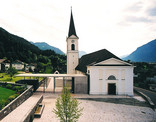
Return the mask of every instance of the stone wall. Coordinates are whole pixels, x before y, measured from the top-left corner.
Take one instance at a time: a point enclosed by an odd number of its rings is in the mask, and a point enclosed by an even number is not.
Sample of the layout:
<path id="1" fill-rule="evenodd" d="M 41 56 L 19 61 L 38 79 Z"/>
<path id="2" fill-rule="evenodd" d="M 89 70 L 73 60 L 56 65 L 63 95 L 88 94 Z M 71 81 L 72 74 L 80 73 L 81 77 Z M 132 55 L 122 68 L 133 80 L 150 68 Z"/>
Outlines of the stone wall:
<path id="1" fill-rule="evenodd" d="M 76 93 L 87 94 L 88 92 L 88 80 L 87 76 L 83 77 L 76 77 L 74 83 L 74 93 Z"/>
<path id="2" fill-rule="evenodd" d="M 0 120 L 4 118 L 6 116 L 17 107 L 20 105 L 33 94 L 33 86 L 28 86 L 28 89 L 26 90 L 20 95 L 6 106 L 0 111 Z M 12 84 L 14 85 L 18 85 L 19 87 L 19 84 Z M 4 84 L 2 83 L 0 83 L 0 84 Z"/>

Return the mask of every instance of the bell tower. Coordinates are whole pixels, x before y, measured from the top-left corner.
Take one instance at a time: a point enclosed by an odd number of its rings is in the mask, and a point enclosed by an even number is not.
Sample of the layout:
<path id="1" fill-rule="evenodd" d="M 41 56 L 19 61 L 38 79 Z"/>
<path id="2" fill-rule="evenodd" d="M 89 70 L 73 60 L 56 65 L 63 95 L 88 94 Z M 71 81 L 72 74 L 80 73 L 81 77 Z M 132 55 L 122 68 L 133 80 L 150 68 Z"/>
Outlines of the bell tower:
<path id="1" fill-rule="evenodd" d="M 78 64 L 79 58 L 78 43 L 78 39 L 79 39 L 76 33 L 74 22 L 72 11 L 71 9 L 71 15 L 69 29 L 68 36 L 66 40 L 67 44 L 67 74 L 76 74 L 76 73 L 75 69 Z"/>

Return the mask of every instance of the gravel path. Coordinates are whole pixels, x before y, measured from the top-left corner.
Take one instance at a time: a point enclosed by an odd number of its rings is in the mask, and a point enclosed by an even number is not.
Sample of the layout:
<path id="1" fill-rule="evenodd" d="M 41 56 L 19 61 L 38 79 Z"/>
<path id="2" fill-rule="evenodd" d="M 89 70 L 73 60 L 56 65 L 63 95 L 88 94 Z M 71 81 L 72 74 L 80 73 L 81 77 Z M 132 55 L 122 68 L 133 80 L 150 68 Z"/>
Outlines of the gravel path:
<path id="1" fill-rule="evenodd" d="M 149 122 L 154 121 L 156 122 L 156 112 L 151 109 L 152 108 L 146 107 L 132 106 L 130 105 L 118 104 L 103 102 L 89 100 L 79 99 L 77 100 L 82 103 L 79 105 L 84 108 L 83 113 L 84 114 L 80 117 L 78 122 Z M 44 97 L 43 102 L 45 105 L 45 107 L 42 115 L 41 118 L 36 118 L 35 117 L 34 122 L 59 122 L 59 121 L 56 117 L 56 116 L 52 111 L 55 106 L 56 98 L 58 97 L 59 93 L 53 93 L 48 90 L 46 90 L 50 92 L 43 93 L 38 91 L 36 94 L 43 94 Z M 125 98 L 122 96 L 100 96 L 82 95 L 73 95 L 73 97 L 84 98 L 89 98 L 93 97 L 96 98 L 102 97 L 100 98 L 119 98 L 117 97 Z M 142 100 L 139 96 L 135 96 L 135 98 Z"/>
<path id="2" fill-rule="evenodd" d="M 151 108 L 147 107 L 142 107 L 126 105 L 110 103 L 102 102 L 87 100 L 79 100 L 79 102 L 81 102 L 80 106 L 84 108 L 83 113 L 84 114 L 80 117 L 79 122 L 150 122 L 154 120 L 156 120 L 156 112 L 154 112 Z M 55 96 L 50 93 L 48 93 L 44 98 L 43 102 L 45 105 L 45 107 L 42 115 L 41 118 L 36 118 L 35 117 L 34 122 L 59 122 L 55 115 L 52 111 L 55 106 L 56 99 Z"/>

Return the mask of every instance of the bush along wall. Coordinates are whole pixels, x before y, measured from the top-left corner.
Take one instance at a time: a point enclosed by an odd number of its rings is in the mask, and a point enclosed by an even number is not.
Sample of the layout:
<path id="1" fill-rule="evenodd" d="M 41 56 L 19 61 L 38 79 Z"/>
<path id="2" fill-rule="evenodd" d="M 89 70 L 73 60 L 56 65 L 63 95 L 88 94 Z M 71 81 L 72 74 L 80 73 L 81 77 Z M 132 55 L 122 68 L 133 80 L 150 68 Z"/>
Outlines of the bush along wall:
<path id="1" fill-rule="evenodd" d="M 36 79 L 26 79 L 24 80 L 20 80 L 15 82 L 21 84 L 33 85 L 34 91 L 34 92 L 38 89 L 39 85 L 39 81 Z"/>

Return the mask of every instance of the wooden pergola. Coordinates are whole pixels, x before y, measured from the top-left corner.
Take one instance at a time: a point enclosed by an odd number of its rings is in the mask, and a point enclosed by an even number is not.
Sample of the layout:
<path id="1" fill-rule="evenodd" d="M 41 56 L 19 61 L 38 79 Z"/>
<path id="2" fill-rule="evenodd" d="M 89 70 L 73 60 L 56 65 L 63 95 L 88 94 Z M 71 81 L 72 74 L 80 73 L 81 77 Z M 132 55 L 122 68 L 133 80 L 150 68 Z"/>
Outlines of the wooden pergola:
<path id="1" fill-rule="evenodd" d="M 53 91 L 55 94 L 55 88 L 56 82 L 55 84 L 56 80 L 55 79 L 59 77 L 62 77 L 63 79 L 63 87 L 65 87 L 65 78 L 71 77 L 72 79 L 72 91 L 74 94 L 74 81 L 75 77 L 85 77 L 85 75 L 81 74 L 30 74 L 24 73 L 26 74 L 19 74 L 15 76 L 18 77 L 24 77 L 25 80 L 25 77 L 41 77 L 45 78 L 52 77 L 54 78 L 54 87 Z M 42 81 L 44 82 L 43 92 L 45 92 L 45 87 L 47 87 L 47 83 L 46 80 Z"/>

